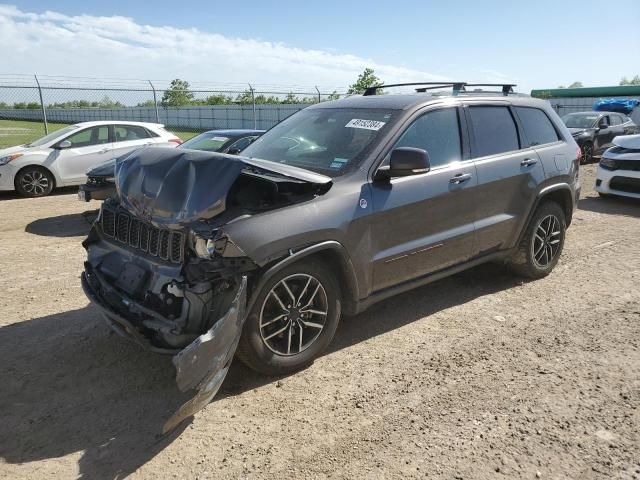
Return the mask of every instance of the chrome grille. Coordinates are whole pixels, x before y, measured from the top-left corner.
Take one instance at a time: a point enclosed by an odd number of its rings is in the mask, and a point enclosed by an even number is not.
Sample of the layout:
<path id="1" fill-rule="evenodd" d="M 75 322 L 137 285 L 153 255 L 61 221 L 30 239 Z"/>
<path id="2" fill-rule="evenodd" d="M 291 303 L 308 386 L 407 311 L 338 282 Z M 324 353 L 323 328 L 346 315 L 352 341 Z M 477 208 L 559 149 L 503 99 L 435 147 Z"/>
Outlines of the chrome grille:
<path id="1" fill-rule="evenodd" d="M 107 207 L 103 206 L 101 217 L 101 227 L 105 236 L 155 257 L 174 263 L 182 263 L 184 254 L 184 233 L 157 228 L 150 224 L 142 221 L 124 212 L 113 210 Z"/>

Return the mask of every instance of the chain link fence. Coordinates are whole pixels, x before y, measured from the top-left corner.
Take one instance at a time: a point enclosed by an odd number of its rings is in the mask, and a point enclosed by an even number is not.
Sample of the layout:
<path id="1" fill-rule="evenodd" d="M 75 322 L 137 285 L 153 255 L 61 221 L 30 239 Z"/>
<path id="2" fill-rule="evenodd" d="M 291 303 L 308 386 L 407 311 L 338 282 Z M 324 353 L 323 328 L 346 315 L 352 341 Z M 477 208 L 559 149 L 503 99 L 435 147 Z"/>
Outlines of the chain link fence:
<path id="1" fill-rule="evenodd" d="M 123 120 L 162 123 L 168 128 L 195 131 L 230 128 L 268 129 L 285 118 L 311 104 L 344 97 L 344 88 L 232 84 L 228 85 L 144 80 L 116 80 L 70 77 L 0 74 L 0 120 L 16 120 L 41 122 L 46 134 L 51 124 L 67 124 L 100 120 Z"/>

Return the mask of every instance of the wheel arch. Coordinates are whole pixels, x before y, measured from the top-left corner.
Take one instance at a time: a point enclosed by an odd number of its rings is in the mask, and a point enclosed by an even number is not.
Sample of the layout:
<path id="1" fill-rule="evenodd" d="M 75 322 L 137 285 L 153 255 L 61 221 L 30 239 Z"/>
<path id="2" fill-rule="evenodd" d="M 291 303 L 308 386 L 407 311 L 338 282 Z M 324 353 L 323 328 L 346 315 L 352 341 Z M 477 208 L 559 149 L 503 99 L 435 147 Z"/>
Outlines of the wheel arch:
<path id="1" fill-rule="evenodd" d="M 53 180 L 53 189 L 57 188 L 58 184 L 58 180 L 54 172 L 50 169 L 45 166 L 38 164 L 33 163 L 29 164 L 23 166 L 18 169 L 14 176 L 13 182 L 14 184 L 14 188 L 16 188 L 16 184 L 19 174 L 24 170 L 28 168 L 34 167 L 38 169 L 43 170 L 50 174 Z"/>
<path id="2" fill-rule="evenodd" d="M 332 268 L 335 272 L 341 293 L 342 307 L 346 314 L 355 313 L 359 294 L 358 285 L 354 267 L 344 246 L 336 241 L 326 241 L 296 250 L 290 250 L 289 255 L 274 263 L 263 272 L 252 291 L 251 297 L 247 305 L 247 311 L 251 311 L 260 292 L 266 283 L 277 273 L 290 265 L 303 259 L 317 258 Z"/>
<path id="3" fill-rule="evenodd" d="M 561 183 L 551 185 L 542 189 L 538 194 L 534 204 L 529 213 L 527 220 L 524 224 L 519 236 L 517 245 L 519 244 L 528 227 L 535 212 L 541 203 L 545 201 L 553 201 L 561 206 L 565 214 L 566 226 L 569 227 L 571 223 L 574 207 L 574 202 L 571 187 L 565 183 Z"/>

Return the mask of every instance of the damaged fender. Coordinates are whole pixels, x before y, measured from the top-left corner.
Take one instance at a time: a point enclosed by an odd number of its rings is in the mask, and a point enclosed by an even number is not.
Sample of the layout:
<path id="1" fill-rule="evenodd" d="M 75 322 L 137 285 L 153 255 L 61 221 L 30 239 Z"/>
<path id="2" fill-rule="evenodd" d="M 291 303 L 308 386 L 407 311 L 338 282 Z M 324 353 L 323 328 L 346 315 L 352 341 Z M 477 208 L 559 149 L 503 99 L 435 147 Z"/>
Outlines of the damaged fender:
<path id="1" fill-rule="evenodd" d="M 209 331 L 199 337 L 172 358 L 176 369 L 176 380 L 179 390 L 186 391 L 194 388 L 198 390 L 192 399 L 183 404 L 163 426 L 163 434 L 172 430 L 185 419 L 192 416 L 206 406 L 217 393 L 227 374 L 238 344 L 246 316 L 246 299 L 247 277 L 243 276 L 234 299 L 229 309 L 222 318 L 217 321 Z"/>

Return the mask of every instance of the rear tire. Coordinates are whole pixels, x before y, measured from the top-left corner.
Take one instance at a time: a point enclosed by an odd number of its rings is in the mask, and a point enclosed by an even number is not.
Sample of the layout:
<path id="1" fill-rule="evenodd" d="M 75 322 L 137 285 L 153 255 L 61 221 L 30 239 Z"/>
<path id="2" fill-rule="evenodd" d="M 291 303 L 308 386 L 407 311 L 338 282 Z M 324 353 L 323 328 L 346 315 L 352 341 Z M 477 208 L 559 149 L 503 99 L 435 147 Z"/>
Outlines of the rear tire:
<path id="1" fill-rule="evenodd" d="M 47 169 L 37 166 L 28 166 L 20 170 L 16 176 L 14 185 L 16 190 L 21 196 L 30 198 L 48 196 L 54 188 L 54 177 Z"/>
<path id="2" fill-rule="evenodd" d="M 330 270 L 324 263 L 317 260 L 303 260 L 283 269 L 272 277 L 257 295 L 256 301 L 246 321 L 236 354 L 240 360 L 253 370 L 268 375 L 281 375 L 291 373 L 307 367 L 323 352 L 332 340 L 337 328 L 341 312 L 340 292 L 337 280 Z"/>
<path id="3" fill-rule="evenodd" d="M 550 273 L 557 263 L 562 252 L 566 233 L 566 220 L 564 211 L 560 205 L 552 201 L 547 201 L 538 206 L 523 236 L 516 252 L 510 260 L 510 266 L 518 274 L 525 277 L 536 279 L 544 277 Z"/>

